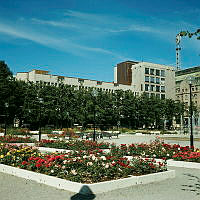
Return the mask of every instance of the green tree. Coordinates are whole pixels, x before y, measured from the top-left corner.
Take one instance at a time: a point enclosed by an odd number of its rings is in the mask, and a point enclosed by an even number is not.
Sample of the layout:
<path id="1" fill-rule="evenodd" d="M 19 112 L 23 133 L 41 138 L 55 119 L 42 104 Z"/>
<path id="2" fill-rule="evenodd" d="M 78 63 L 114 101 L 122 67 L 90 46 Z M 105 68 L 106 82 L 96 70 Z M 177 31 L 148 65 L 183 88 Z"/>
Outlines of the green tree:
<path id="1" fill-rule="evenodd" d="M 9 121 L 11 121 L 10 116 L 11 116 L 9 111 L 11 111 L 10 107 L 6 108 L 5 107 L 5 103 L 8 103 L 9 106 L 11 97 L 12 90 L 12 86 L 13 78 L 12 73 L 9 68 L 7 64 L 3 61 L 0 61 L 0 116 L 0 123 L 4 123 L 5 119 L 6 115 L 9 116 Z"/>

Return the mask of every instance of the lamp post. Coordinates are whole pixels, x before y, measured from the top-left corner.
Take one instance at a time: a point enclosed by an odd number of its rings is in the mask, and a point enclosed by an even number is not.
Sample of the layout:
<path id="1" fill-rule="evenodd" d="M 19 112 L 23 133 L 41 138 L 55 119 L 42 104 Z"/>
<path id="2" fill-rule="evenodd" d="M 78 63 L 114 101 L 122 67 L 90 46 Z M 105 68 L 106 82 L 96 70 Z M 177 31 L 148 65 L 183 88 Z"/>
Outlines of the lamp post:
<path id="1" fill-rule="evenodd" d="M 7 132 L 7 109 L 9 106 L 9 105 L 6 101 L 5 106 L 6 111 L 5 120 L 5 129 L 4 136 L 6 136 Z"/>
<path id="2" fill-rule="evenodd" d="M 41 106 L 43 102 L 43 98 L 38 98 L 39 104 L 39 141 L 41 141 Z"/>
<path id="3" fill-rule="evenodd" d="M 189 88 L 190 104 L 190 147 L 193 148 L 194 148 L 193 132 L 193 124 L 192 124 L 193 122 L 192 117 L 193 113 L 192 100 L 192 84 L 195 78 L 193 76 L 189 76 L 188 78 Z"/>
<path id="4" fill-rule="evenodd" d="M 94 88 L 92 92 L 92 96 L 94 97 L 94 119 L 93 117 L 94 123 L 94 128 L 93 137 L 93 141 L 97 140 L 96 139 L 96 130 L 94 129 L 96 129 L 95 125 L 96 121 L 96 97 L 98 96 L 98 92 L 97 89 Z"/>

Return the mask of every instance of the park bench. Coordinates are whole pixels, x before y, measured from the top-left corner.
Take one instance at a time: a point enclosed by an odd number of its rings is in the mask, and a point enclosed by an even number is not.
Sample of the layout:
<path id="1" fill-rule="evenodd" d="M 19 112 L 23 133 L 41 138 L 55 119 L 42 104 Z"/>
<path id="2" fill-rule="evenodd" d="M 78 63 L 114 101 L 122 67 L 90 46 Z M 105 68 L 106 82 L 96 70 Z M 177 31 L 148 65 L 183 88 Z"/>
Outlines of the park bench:
<path id="1" fill-rule="evenodd" d="M 113 131 L 111 134 L 111 136 L 116 136 L 118 139 L 118 137 L 120 133 L 120 131 Z"/>
<path id="2" fill-rule="evenodd" d="M 101 133 L 101 137 L 102 139 L 106 137 L 110 139 L 112 138 L 112 133 L 109 131 L 105 131 Z"/>

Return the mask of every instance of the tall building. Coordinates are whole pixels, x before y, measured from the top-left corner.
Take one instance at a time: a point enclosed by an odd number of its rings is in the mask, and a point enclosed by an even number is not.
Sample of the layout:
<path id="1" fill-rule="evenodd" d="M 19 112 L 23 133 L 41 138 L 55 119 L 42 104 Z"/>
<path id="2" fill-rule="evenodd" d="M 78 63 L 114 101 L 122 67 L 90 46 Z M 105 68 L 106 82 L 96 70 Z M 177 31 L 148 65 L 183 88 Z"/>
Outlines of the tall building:
<path id="1" fill-rule="evenodd" d="M 200 113 L 200 66 L 196 66 L 198 67 L 194 67 L 178 71 L 175 73 L 176 87 L 176 99 L 184 103 L 187 109 L 190 105 L 190 90 L 188 81 L 189 77 L 193 77 L 192 88 L 191 87 L 192 98 L 192 102 L 199 110 Z M 193 117 L 194 117 L 193 123 L 197 126 L 200 125 L 200 117 L 198 113 L 194 113 Z M 184 120 L 185 125 L 188 126 L 189 124 L 189 112 L 185 113 Z"/>
<path id="2" fill-rule="evenodd" d="M 128 86 L 133 86 L 135 91 L 140 95 L 144 92 L 149 96 L 156 96 L 162 99 L 167 98 L 175 99 L 175 71 L 174 67 L 170 66 L 151 63 L 145 62 L 126 61 L 121 63 L 120 63 L 115 67 L 114 72 L 114 82 L 120 84 L 124 84 Z"/>

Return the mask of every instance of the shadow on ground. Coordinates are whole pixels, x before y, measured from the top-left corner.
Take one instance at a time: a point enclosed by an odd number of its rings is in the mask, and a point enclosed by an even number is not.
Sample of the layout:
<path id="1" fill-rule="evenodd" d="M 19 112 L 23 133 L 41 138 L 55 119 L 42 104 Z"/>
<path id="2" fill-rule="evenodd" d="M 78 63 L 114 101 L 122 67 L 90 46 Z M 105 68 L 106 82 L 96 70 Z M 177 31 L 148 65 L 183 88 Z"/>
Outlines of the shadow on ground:
<path id="1" fill-rule="evenodd" d="M 91 200 L 95 199 L 96 196 L 95 195 L 88 186 L 84 185 L 80 190 L 79 193 L 76 194 L 71 197 L 71 200 Z"/>
<path id="2" fill-rule="evenodd" d="M 183 175 L 190 177 L 189 178 L 188 184 L 181 185 L 185 188 L 182 188 L 183 191 L 188 191 L 193 192 L 197 195 L 200 195 L 200 178 L 197 176 L 195 176 L 189 173 Z M 191 184 L 189 184 L 189 181 L 191 181 Z"/>

